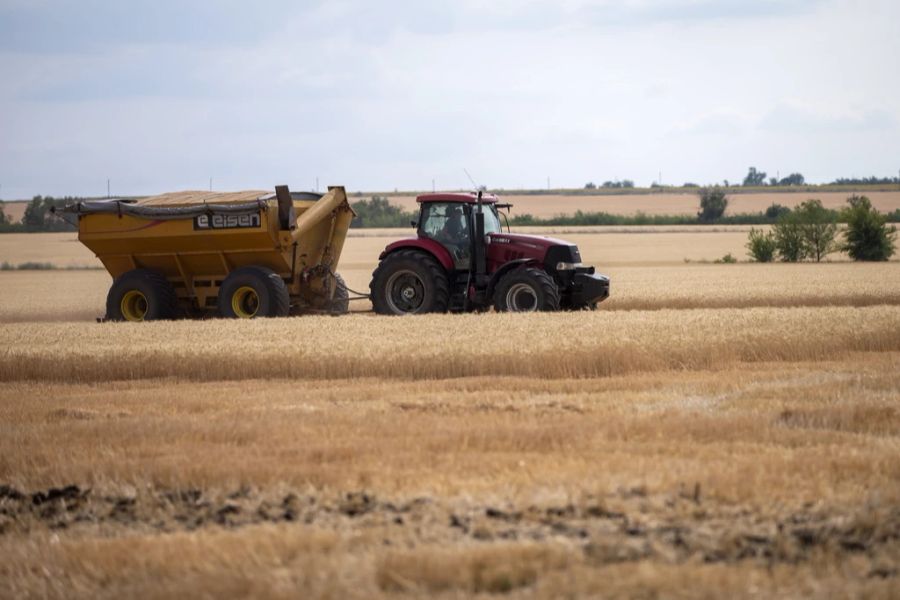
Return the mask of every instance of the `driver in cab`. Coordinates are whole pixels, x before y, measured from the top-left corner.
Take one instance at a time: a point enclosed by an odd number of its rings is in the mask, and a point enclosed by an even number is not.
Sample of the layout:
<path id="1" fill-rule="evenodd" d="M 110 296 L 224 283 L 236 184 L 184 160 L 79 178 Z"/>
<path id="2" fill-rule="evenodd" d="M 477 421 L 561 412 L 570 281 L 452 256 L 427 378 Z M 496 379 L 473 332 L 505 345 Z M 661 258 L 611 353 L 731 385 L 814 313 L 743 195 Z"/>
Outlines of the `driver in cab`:
<path id="1" fill-rule="evenodd" d="M 469 253 L 469 237 L 467 220 L 462 206 L 449 206 L 446 213 L 446 217 L 442 228 L 433 237 L 451 251 L 458 268 L 467 268 Z"/>

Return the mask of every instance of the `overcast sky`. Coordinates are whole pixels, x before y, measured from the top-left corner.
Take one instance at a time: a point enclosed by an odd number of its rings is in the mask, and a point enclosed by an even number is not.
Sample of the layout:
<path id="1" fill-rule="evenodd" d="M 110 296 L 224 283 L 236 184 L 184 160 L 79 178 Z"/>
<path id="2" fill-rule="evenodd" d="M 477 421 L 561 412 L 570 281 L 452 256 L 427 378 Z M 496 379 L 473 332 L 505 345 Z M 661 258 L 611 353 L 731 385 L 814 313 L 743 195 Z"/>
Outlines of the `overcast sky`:
<path id="1" fill-rule="evenodd" d="M 581 187 L 585 182 L 627 178 L 648 186 L 662 172 L 663 183 L 740 181 L 751 164 L 774 175 L 798 171 L 815 183 L 843 176 L 897 176 L 900 163 L 900 4 L 894 0 L 608 0 L 304 1 L 0 0 L 0 197 L 9 199 L 41 194 L 101 195 L 110 177 L 113 194 L 147 194 L 180 189 L 222 189 L 270 188 L 282 182 L 297 190 L 339 183 L 356 190 L 437 189 L 472 187 L 463 170 L 491 188 L 546 187 Z"/>

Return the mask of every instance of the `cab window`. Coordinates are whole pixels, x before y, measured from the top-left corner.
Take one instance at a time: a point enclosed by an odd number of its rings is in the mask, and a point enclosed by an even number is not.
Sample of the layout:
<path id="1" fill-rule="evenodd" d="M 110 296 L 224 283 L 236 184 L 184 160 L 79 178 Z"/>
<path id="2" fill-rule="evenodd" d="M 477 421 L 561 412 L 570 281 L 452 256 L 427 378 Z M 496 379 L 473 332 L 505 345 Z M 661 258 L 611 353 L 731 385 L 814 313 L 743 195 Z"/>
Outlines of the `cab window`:
<path id="1" fill-rule="evenodd" d="M 469 264 L 470 244 L 470 236 L 469 225 L 465 209 L 462 203 L 448 203 L 433 202 L 423 204 L 420 228 L 421 234 L 441 243 L 450 253 L 457 269 L 467 269 Z"/>

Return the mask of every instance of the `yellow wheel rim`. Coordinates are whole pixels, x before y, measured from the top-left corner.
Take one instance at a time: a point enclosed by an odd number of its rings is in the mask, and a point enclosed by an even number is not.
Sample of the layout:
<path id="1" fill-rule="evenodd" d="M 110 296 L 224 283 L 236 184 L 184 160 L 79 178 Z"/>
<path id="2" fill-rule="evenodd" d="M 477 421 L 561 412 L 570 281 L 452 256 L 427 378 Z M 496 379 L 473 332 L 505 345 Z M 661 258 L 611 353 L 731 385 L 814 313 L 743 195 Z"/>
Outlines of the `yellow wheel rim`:
<path id="1" fill-rule="evenodd" d="M 257 314 L 259 307 L 259 299 L 256 290 L 249 286 L 242 286 L 236 290 L 232 296 L 231 303 L 234 314 L 240 318 L 252 318 Z"/>
<path id="2" fill-rule="evenodd" d="M 143 321 L 148 310 L 148 303 L 146 298 L 143 293 L 137 290 L 129 290 L 123 297 L 120 304 L 121 314 L 125 320 L 136 322 Z"/>

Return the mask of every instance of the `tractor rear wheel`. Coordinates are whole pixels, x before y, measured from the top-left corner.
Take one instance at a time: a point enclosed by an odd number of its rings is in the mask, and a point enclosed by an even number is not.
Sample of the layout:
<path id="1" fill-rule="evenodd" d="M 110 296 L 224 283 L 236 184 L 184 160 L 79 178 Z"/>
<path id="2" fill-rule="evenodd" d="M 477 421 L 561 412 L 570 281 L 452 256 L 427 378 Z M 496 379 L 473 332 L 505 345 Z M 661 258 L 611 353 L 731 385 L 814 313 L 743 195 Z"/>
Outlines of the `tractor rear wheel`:
<path id="1" fill-rule="evenodd" d="M 276 317 L 287 316 L 290 309 L 290 297 L 286 285 L 279 275 L 270 269 L 257 266 L 249 266 L 236 269 L 225 278 L 218 293 L 218 307 L 220 315 L 227 318 L 239 318 Z"/>
<path id="2" fill-rule="evenodd" d="M 178 300 L 174 287 L 161 273 L 148 269 L 135 269 L 122 275 L 114 281 L 108 293 L 106 305 L 106 318 L 115 321 L 129 321 L 136 322 L 153 320 L 174 319 L 178 313 Z"/>
<path id="3" fill-rule="evenodd" d="M 411 250 L 399 250 L 384 258 L 374 272 L 370 286 L 371 298 L 374 310 L 377 314 L 398 315 L 447 312 L 449 303 L 449 284 L 446 272 L 433 257 L 422 252 Z"/>
<path id="4" fill-rule="evenodd" d="M 558 287 L 549 274 L 539 268 L 531 267 L 520 267 L 503 276 L 496 288 L 494 294 L 494 305 L 496 310 L 500 312 L 508 312 L 558 311 L 560 307 L 560 300 Z"/>

